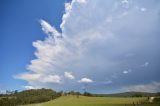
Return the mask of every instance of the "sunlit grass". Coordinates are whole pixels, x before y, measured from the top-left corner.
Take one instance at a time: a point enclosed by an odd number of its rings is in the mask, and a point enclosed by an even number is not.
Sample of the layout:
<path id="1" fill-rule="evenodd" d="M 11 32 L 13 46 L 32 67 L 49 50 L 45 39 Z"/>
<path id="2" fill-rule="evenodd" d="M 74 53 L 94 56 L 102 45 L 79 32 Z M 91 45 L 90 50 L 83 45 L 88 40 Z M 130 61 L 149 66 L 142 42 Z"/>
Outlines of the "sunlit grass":
<path id="1" fill-rule="evenodd" d="M 41 104 L 37 104 L 25 105 L 26 106 L 124 106 L 124 104 L 133 104 L 131 103 L 135 102 L 133 103 L 142 102 L 146 101 L 147 98 L 144 97 L 140 98 L 133 98 L 117 97 L 90 97 L 82 96 L 76 97 L 78 96 L 65 96 L 58 98 L 58 99 L 47 102 Z"/>

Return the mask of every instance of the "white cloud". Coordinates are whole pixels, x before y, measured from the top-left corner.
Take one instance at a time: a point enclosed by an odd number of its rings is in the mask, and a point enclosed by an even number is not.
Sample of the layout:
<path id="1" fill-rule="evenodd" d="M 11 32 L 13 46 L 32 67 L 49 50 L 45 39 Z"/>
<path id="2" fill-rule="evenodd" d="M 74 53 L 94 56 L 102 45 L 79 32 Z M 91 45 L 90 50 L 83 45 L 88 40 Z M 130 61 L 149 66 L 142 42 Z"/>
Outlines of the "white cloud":
<path id="1" fill-rule="evenodd" d="M 86 0 L 77 0 L 77 2 L 82 3 L 86 3 Z"/>
<path id="2" fill-rule="evenodd" d="M 94 81 L 91 79 L 87 78 L 83 78 L 77 82 L 82 83 L 92 83 Z"/>
<path id="3" fill-rule="evenodd" d="M 131 69 L 127 69 L 129 70 L 125 70 L 124 69 L 123 74 L 127 74 L 131 72 Z"/>
<path id="4" fill-rule="evenodd" d="M 133 85 L 127 86 L 123 88 L 123 91 L 133 91 L 146 92 L 159 92 L 160 90 L 160 82 L 153 82 L 151 83 L 145 84 Z"/>
<path id="5" fill-rule="evenodd" d="M 27 73 L 22 73 L 24 74 L 20 74 L 16 76 L 13 76 L 18 79 L 22 79 L 27 81 L 30 82 L 36 82 L 39 83 L 37 82 L 46 83 L 61 83 L 61 79 L 63 79 L 58 75 L 54 75 L 44 74 L 40 73 L 42 74 Z"/>
<path id="6" fill-rule="evenodd" d="M 122 3 L 122 7 L 126 9 L 127 9 L 131 6 L 128 4 L 130 4 L 129 0 L 122 0 L 121 3 Z"/>
<path id="7" fill-rule="evenodd" d="M 129 72 L 125 70 L 125 71 L 122 72 L 125 74 L 127 74 Z"/>
<path id="8" fill-rule="evenodd" d="M 42 82 L 47 83 L 61 83 L 61 77 L 57 75 L 50 75 L 46 76 L 46 77 L 42 79 Z"/>
<path id="9" fill-rule="evenodd" d="M 141 8 L 140 10 L 143 12 L 147 10 L 146 8 Z"/>
<path id="10" fill-rule="evenodd" d="M 70 13 L 72 9 L 72 7 L 73 1 L 70 3 L 65 3 L 65 13 L 62 18 L 63 21 L 62 22 L 60 26 L 62 28 L 63 28 L 65 23 L 66 23 L 67 18 L 71 17 L 70 16 Z"/>
<path id="11" fill-rule="evenodd" d="M 71 72 L 64 72 L 64 76 L 67 78 L 71 79 L 75 79 L 75 78 L 72 74 Z"/>
<path id="12" fill-rule="evenodd" d="M 23 79 L 27 81 L 33 81 L 38 80 L 42 77 L 39 77 L 42 75 L 39 74 L 27 73 L 24 73 L 14 76 L 14 78 L 21 79 Z"/>
<path id="13" fill-rule="evenodd" d="M 28 89 L 38 89 L 32 86 L 22 86 L 23 88 Z"/>
<path id="14" fill-rule="evenodd" d="M 127 0 L 123 0 L 120 2 L 125 3 L 129 3 L 129 1 Z"/>
<path id="15" fill-rule="evenodd" d="M 44 32 L 45 33 L 48 35 L 49 35 L 53 37 L 55 36 L 56 37 L 61 37 L 61 34 L 54 28 L 56 27 L 51 26 L 49 23 L 44 20 L 41 19 L 40 22 L 42 29 Z"/>
<path id="16" fill-rule="evenodd" d="M 146 62 L 140 66 L 144 67 L 147 67 L 149 64 L 149 62 Z"/>

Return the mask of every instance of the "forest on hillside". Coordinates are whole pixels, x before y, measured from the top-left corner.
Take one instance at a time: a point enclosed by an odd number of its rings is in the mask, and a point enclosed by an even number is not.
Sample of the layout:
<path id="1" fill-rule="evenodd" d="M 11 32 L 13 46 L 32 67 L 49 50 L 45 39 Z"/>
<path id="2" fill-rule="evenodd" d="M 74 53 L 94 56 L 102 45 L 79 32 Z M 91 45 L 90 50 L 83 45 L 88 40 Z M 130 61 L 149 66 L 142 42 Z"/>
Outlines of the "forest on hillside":
<path id="1" fill-rule="evenodd" d="M 34 89 L 22 91 L 20 92 L 16 91 L 8 92 L 5 94 L 1 94 L 0 97 L 0 106 L 14 106 L 26 104 L 37 103 L 39 103 L 47 101 L 52 100 L 60 96 L 61 96 L 61 92 L 57 92 L 53 90 L 49 89 L 44 89 L 44 88 L 42 89 Z"/>

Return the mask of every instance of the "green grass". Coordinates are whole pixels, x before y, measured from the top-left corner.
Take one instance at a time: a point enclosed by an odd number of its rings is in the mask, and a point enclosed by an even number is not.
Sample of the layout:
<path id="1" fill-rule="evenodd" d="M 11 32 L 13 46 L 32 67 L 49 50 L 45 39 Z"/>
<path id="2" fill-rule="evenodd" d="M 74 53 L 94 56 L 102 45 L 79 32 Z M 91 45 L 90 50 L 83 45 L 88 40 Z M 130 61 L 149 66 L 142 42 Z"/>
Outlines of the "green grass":
<path id="1" fill-rule="evenodd" d="M 135 102 L 141 102 L 146 101 L 146 98 L 128 98 L 112 97 L 91 97 L 81 96 L 78 98 L 75 96 L 65 96 L 58 98 L 58 99 L 43 103 L 39 104 L 24 105 L 27 106 L 124 106 L 124 104 L 132 104 L 133 102 L 137 103 Z"/>

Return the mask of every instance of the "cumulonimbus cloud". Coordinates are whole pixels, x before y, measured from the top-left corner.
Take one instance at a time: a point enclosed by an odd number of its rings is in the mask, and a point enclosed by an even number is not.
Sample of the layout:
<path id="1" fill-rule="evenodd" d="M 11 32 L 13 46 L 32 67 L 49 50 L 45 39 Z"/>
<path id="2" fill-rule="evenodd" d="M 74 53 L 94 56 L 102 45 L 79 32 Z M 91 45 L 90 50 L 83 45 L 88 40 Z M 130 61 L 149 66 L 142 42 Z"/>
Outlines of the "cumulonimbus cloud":
<path id="1" fill-rule="evenodd" d="M 47 34 L 44 40 L 38 40 L 33 42 L 33 47 L 37 48 L 34 53 L 36 57 L 35 59 L 31 60 L 30 64 L 27 67 L 28 72 L 16 75 L 16 79 L 17 78 L 27 81 L 29 86 L 38 87 L 54 87 L 58 86 L 58 89 L 63 90 L 63 88 L 74 89 L 70 87 L 74 85 L 75 88 L 78 88 L 79 84 L 77 80 L 81 82 L 93 82 L 92 80 L 87 78 L 93 78 L 95 82 L 103 81 L 107 78 L 109 79 L 116 74 L 117 76 L 122 73 L 122 70 L 127 69 L 133 68 L 132 74 L 127 81 L 123 80 L 122 76 L 117 77 L 118 81 L 113 81 L 111 85 L 118 83 L 126 85 L 134 82 L 135 76 L 133 75 L 137 75 L 138 82 L 145 80 L 158 80 L 154 77 L 150 77 L 142 80 L 143 77 L 139 76 L 140 64 L 147 60 L 152 62 L 155 66 L 153 66 L 159 68 L 158 52 L 160 53 L 158 44 L 160 39 L 159 34 L 159 8 L 160 3 L 152 1 L 124 0 L 73 0 L 70 2 L 65 4 L 65 12 L 62 18 L 62 22 L 60 26 L 62 32 L 57 31 L 55 27 L 51 25 L 45 20 L 41 19 L 40 22 L 43 32 Z M 66 85 L 64 77 L 72 79 Z M 157 70 L 156 69 L 151 71 L 156 74 Z M 73 75 L 66 70 L 72 70 Z M 96 89 L 105 89 L 103 86 Z M 86 80 L 82 77 L 86 75 Z M 155 57 L 155 61 L 151 60 Z M 148 75 L 147 70 L 145 75 Z M 60 86 L 55 84 L 62 84 Z M 43 81 L 41 79 L 42 77 Z"/>

